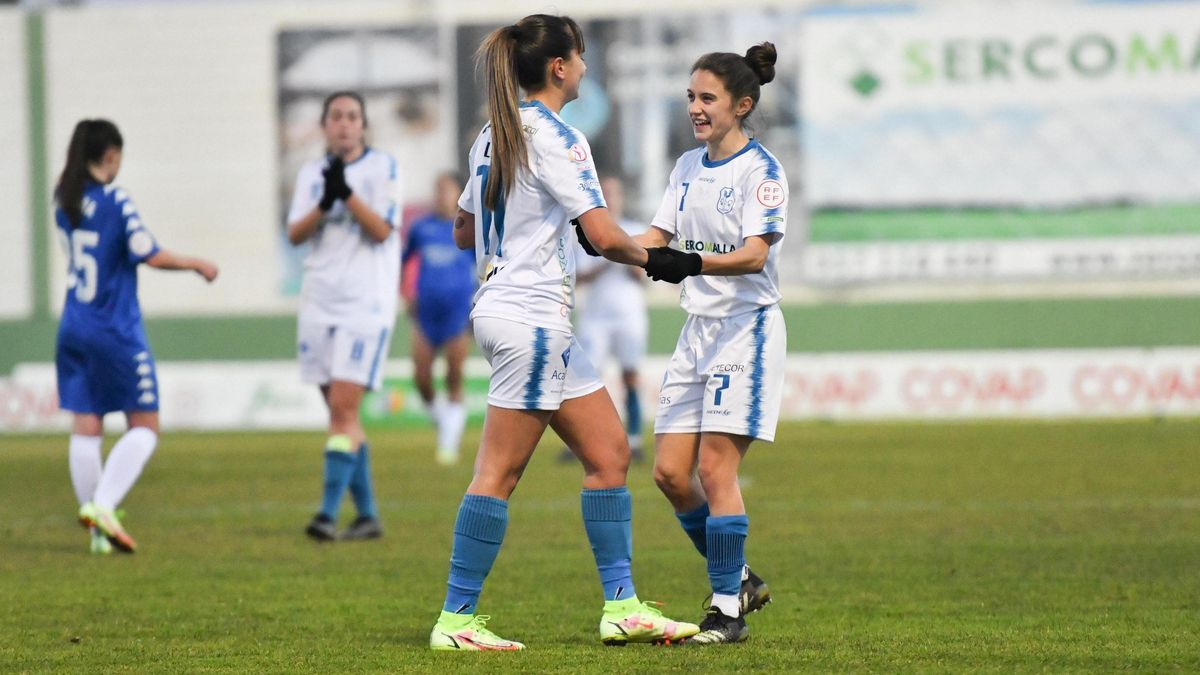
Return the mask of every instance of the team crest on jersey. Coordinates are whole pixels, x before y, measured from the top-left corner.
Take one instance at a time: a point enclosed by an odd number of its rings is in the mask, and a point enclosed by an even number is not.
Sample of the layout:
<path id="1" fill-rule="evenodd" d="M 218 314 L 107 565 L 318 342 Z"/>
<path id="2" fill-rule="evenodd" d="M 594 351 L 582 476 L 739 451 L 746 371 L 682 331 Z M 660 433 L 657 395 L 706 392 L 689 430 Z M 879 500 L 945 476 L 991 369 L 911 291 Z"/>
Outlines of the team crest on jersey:
<path id="1" fill-rule="evenodd" d="M 579 144 L 574 144 L 567 150 L 571 160 L 575 162 L 585 162 L 588 158 L 588 154 L 585 148 Z"/>
<path id="2" fill-rule="evenodd" d="M 759 202 L 764 206 L 770 208 L 781 206 L 785 200 L 785 194 L 782 184 L 775 180 L 765 180 L 757 186 L 756 195 Z"/>
<path id="3" fill-rule="evenodd" d="M 717 211 L 723 214 L 728 214 L 733 210 L 734 204 L 734 189 L 731 187 L 725 187 L 721 189 L 719 198 L 716 205 Z"/>

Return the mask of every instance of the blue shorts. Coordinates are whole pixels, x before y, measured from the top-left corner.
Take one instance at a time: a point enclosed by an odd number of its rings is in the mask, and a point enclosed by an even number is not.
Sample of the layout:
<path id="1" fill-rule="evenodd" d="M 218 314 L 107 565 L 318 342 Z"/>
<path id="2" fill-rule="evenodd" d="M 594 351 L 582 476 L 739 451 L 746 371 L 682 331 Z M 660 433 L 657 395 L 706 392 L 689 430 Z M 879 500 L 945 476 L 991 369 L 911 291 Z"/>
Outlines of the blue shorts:
<path id="1" fill-rule="evenodd" d="M 464 302 L 461 298 L 451 302 L 441 302 L 436 298 L 418 298 L 417 317 L 418 326 L 422 333 L 435 349 L 464 333 L 467 329 L 471 307 L 470 296 Z"/>
<path id="2" fill-rule="evenodd" d="M 60 408 L 75 413 L 103 415 L 110 412 L 145 411 L 158 412 L 158 394 L 155 364 L 140 326 L 132 334 L 122 335 L 110 330 L 96 329 L 89 331 L 65 330 L 60 326 L 56 348 L 57 384 Z"/>

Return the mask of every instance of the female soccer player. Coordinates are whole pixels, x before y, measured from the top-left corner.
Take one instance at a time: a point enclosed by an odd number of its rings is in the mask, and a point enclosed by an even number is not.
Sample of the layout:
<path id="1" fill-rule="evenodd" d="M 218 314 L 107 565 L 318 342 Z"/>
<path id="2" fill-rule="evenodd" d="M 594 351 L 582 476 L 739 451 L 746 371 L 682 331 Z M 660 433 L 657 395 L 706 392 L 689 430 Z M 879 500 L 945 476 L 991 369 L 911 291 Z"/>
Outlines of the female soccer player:
<path id="1" fill-rule="evenodd" d="M 579 261 L 577 284 L 589 286 L 586 300 L 577 310 L 576 332 L 583 350 L 598 368 L 610 355 L 618 361 L 625 393 L 625 426 L 633 462 L 641 462 L 644 456 L 642 445 L 642 409 L 638 389 L 640 384 L 639 371 L 646 352 L 648 325 L 643 287 L 645 281 L 639 269 L 598 259 L 586 258 Z M 627 234 L 635 235 L 645 232 L 646 226 L 623 217 L 624 189 L 620 179 L 614 176 L 600 178 L 602 193 L 610 212 Z M 574 458 L 569 448 L 564 448 L 560 460 L 571 462 Z"/>
<path id="2" fill-rule="evenodd" d="M 115 124 L 103 119 L 84 119 L 75 126 L 68 150 L 66 163 L 56 187 L 56 222 L 69 259 L 67 291 L 56 343 L 57 383 L 61 408 L 74 414 L 69 448 L 69 466 L 73 485 L 80 503 L 79 522 L 91 530 L 91 552 L 109 554 L 114 546 L 122 552 L 134 553 L 137 544 L 124 529 L 114 511 L 136 481 L 158 442 L 158 395 L 154 360 L 147 343 L 137 296 L 137 265 L 144 262 L 157 269 L 195 271 L 210 283 L 217 277 L 218 268 L 206 260 L 182 256 L 160 248 L 141 220 L 137 210 L 126 191 L 111 185 L 121 168 L 123 139 Z M 129 429 L 114 445 L 105 463 L 101 458 L 104 414 L 124 411 Z"/>
<path id="3" fill-rule="evenodd" d="M 304 165 L 300 170 L 288 218 L 288 238 L 295 246 L 309 240 L 313 243 L 306 258 L 298 325 L 298 348 L 302 380 L 318 385 L 330 412 L 328 438 L 325 444 L 324 488 L 321 508 L 305 530 L 316 541 L 331 541 L 337 537 L 336 525 L 340 502 L 348 486 L 359 515 L 340 537 L 349 540 L 375 538 L 381 534 L 370 475 L 369 447 L 358 414 L 364 391 L 379 386 L 396 315 L 399 281 L 400 245 L 396 227 L 400 206 L 397 165 L 393 157 L 365 145 L 366 115 L 363 98 L 355 92 L 339 91 L 324 100 L 321 122 L 327 145 L 327 156 Z"/>
<path id="4" fill-rule="evenodd" d="M 630 452 L 614 405 L 572 334 L 569 319 L 573 298 L 575 264 L 569 220 L 576 219 L 590 245 L 610 260 L 641 266 L 648 263 L 648 254 L 620 229 L 604 206 L 587 141 L 557 114 L 563 105 L 576 97 L 585 71 L 583 37 L 577 24 L 567 17 L 533 15 L 492 32 L 478 50 L 486 81 L 489 120 L 470 151 L 471 178 L 460 199 L 454 234 L 460 248 L 475 247 L 481 282 L 472 316 L 477 341 L 492 368 L 485 422 L 473 479 L 457 513 L 446 601 L 429 640 L 432 649 L 517 650 L 525 646 L 492 633 L 475 610 L 484 581 L 494 562 L 507 529 L 509 499 L 547 425 L 551 425 L 580 458 L 585 470 L 581 500 L 585 530 L 591 543 L 605 598 L 599 634 L 606 645 L 673 640 L 696 634 L 699 626 L 667 620 L 653 605 L 638 601 L 631 575 L 631 500 L 625 484 Z"/>
<path id="5" fill-rule="evenodd" d="M 468 322 L 475 287 L 473 250 L 459 250 L 454 242 L 452 229 L 462 182 L 452 175 L 444 173 L 436 180 L 434 212 L 412 223 L 404 248 L 402 264 L 407 270 L 409 260 L 417 259 L 416 293 L 408 309 L 415 319 L 412 325 L 412 355 L 416 387 L 438 430 L 437 462 L 446 466 L 458 462 L 461 440 L 467 417 L 463 399 L 463 366 L 469 349 Z M 436 399 L 432 374 L 434 359 L 439 351 L 444 352 L 447 365 L 446 382 L 447 400 Z"/>
<path id="6" fill-rule="evenodd" d="M 749 524 L 737 479 L 740 462 L 754 439 L 773 441 L 779 411 L 786 342 L 777 272 L 778 246 L 785 232 L 788 185 L 781 165 L 769 151 L 746 133 L 746 120 L 759 100 L 760 86 L 773 80 L 776 49 L 768 42 L 750 48 L 744 57 L 733 53 L 707 53 L 694 64 L 687 94 L 694 137 L 705 144 L 681 156 L 671 174 L 669 186 L 648 233 L 637 239 L 649 247 L 678 241 L 680 249 L 666 249 L 679 266 L 666 274 L 650 274 L 654 279 L 682 283 L 681 305 L 689 314 L 664 378 L 656 420 L 655 481 L 674 507 L 680 524 L 706 559 L 713 597 L 700 631 L 688 644 L 741 642 L 749 635 L 743 616 L 770 601 L 766 585 L 745 566 L 744 547 Z"/>

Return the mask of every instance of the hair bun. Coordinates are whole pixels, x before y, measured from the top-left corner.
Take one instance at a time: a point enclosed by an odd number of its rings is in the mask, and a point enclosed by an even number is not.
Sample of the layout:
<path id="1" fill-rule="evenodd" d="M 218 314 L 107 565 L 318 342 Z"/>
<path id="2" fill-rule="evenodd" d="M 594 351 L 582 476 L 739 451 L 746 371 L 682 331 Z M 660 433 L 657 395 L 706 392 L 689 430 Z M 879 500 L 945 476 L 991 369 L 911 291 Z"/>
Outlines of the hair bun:
<path id="1" fill-rule="evenodd" d="M 777 61 L 777 52 L 773 43 L 767 41 L 749 48 L 744 57 L 748 65 L 757 76 L 760 84 L 767 84 L 775 78 L 775 65 Z"/>

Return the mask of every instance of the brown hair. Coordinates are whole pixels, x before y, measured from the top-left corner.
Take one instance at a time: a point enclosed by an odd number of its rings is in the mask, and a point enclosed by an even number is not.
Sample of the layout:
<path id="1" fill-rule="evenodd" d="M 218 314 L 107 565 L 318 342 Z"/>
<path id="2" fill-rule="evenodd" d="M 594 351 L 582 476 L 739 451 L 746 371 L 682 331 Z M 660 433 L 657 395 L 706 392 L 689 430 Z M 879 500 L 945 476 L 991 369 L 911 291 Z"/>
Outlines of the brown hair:
<path id="1" fill-rule="evenodd" d="M 750 97 L 752 101 L 751 110 L 738 122 L 743 123 L 757 105 L 760 97 L 760 87 L 774 80 L 777 55 L 776 47 L 770 42 L 764 42 L 759 45 L 752 46 L 743 57 L 733 53 L 711 53 L 703 55 L 696 61 L 691 70 L 704 70 L 710 72 L 721 80 L 726 89 L 731 95 L 735 106 L 743 97 Z"/>
<path id="2" fill-rule="evenodd" d="M 568 59 L 572 51 L 582 54 L 585 48 L 582 33 L 577 23 L 568 17 L 537 14 L 525 17 L 515 24 L 496 29 L 483 40 L 476 54 L 476 63 L 484 67 L 488 116 L 492 133 L 492 167 L 484 192 L 484 205 L 493 211 L 515 183 L 518 166 L 528 168 L 527 148 L 518 107 L 519 87 L 527 91 L 537 91 L 546 85 L 546 65 L 555 58 Z"/>
<path id="3" fill-rule="evenodd" d="M 66 162 L 54 192 L 59 207 L 63 210 L 72 226 L 78 226 L 82 219 L 82 203 L 86 182 L 90 177 L 88 165 L 101 162 L 106 151 L 110 148 L 122 149 L 123 139 L 115 124 L 105 119 L 83 119 L 75 126 L 68 148 Z"/>

